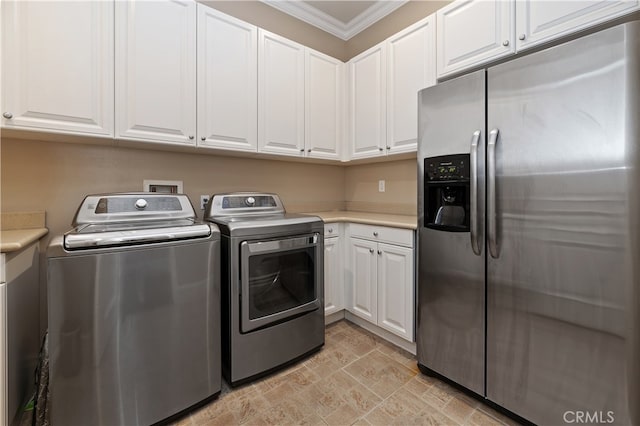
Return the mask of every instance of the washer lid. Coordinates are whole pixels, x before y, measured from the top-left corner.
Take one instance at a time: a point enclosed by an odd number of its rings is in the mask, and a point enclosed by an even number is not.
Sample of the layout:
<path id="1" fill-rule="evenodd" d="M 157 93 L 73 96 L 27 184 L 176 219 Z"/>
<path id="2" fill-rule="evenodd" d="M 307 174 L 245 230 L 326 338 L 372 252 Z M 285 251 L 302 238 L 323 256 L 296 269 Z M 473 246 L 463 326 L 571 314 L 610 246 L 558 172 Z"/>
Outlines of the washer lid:
<path id="1" fill-rule="evenodd" d="M 85 197 L 74 218 L 72 226 L 124 223 L 134 223 L 152 221 L 190 220 L 194 221 L 196 217 L 195 212 L 187 196 L 182 194 L 146 193 L 120 193 L 118 194 L 98 194 Z"/>
<path id="2" fill-rule="evenodd" d="M 64 235 L 64 248 L 69 250 L 95 248 L 135 245 L 165 242 L 189 239 L 209 237 L 212 233 L 211 227 L 207 224 L 190 223 L 180 226 L 169 226 L 169 224 L 163 222 L 154 226 L 132 228 L 130 229 L 122 228 L 115 230 L 106 230 L 94 229 L 96 225 L 89 225 L 75 229 Z"/>

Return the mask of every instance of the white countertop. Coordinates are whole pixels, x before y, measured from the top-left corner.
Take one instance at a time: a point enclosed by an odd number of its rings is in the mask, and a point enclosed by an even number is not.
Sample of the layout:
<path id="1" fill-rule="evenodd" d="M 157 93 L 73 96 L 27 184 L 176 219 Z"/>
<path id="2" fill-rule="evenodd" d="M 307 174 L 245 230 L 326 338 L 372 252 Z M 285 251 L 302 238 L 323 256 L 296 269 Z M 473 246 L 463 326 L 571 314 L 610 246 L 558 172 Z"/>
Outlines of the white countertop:
<path id="1" fill-rule="evenodd" d="M 325 212 L 305 212 L 305 214 L 310 214 L 318 216 L 326 223 L 339 222 L 348 222 L 375 225 L 386 226 L 398 228 L 412 229 L 413 230 L 417 229 L 417 217 L 412 215 L 403 215 L 350 211 L 329 211 Z"/>

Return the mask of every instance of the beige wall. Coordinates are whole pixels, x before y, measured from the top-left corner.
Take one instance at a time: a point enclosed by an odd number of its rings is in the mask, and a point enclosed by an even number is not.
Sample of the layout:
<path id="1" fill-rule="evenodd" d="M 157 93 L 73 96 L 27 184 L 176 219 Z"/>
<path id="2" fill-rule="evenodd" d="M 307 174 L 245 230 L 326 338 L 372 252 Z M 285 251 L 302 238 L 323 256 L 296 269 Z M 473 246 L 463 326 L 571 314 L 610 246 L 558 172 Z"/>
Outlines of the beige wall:
<path id="1" fill-rule="evenodd" d="M 345 194 L 346 208 L 349 210 L 412 215 L 417 215 L 417 164 L 415 159 L 350 166 L 345 169 Z M 378 180 L 385 180 L 385 193 L 378 192 Z"/>
<path id="2" fill-rule="evenodd" d="M 348 60 L 346 42 L 316 27 L 297 19 L 259 1 L 224 1 L 198 0 L 200 2 L 225 13 L 292 40 L 346 62 Z"/>
<path id="3" fill-rule="evenodd" d="M 345 41 L 313 26 L 284 13 L 259 1 L 229 1 L 197 0 L 202 3 L 245 21 L 339 59 L 346 62 L 358 54 L 384 40 L 394 34 L 429 15 L 451 1 L 426 0 L 410 1 L 352 38 Z"/>
<path id="4" fill-rule="evenodd" d="M 393 12 L 350 39 L 347 43 L 347 57 L 350 59 L 360 53 L 377 44 L 403 29 L 417 22 L 426 17 L 450 2 L 451 1 L 420 0 L 422 1 L 410 1 Z"/>
<path id="5" fill-rule="evenodd" d="M 93 193 L 141 191 L 143 179 L 179 180 L 184 181 L 184 190 L 196 208 L 201 194 L 248 190 L 276 192 L 281 196 L 288 212 L 344 209 L 344 167 L 338 166 L 228 157 L 194 153 L 182 153 L 146 150 L 119 147 L 4 139 L 1 142 L 1 199 L 3 212 L 46 210 L 46 223 L 51 235 L 59 234 L 68 230 L 75 211 L 85 195 Z"/>
<path id="6" fill-rule="evenodd" d="M 75 210 L 84 195 L 91 193 L 142 190 L 142 179 L 184 180 L 184 191 L 198 204 L 200 195 L 223 191 L 262 190 L 280 193 L 289 211 L 348 209 L 366 211 L 412 214 L 416 212 L 416 172 L 415 159 L 346 167 L 215 156 L 206 154 L 178 153 L 117 147 L 8 139 L 1 142 L 1 207 L 4 212 L 39 210 L 47 210 L 47 225 L 53 235 L 67 230 Z M 448 1 L 411 1 L 347 42 L 281 12 L 258 1 L 218 1 L 200 0 L 205 4 L 335 57 L 346 60 L 442 7 Z M 385 179 L 387 187 L 385 194 L 377 191 L 378 179 Z"/>

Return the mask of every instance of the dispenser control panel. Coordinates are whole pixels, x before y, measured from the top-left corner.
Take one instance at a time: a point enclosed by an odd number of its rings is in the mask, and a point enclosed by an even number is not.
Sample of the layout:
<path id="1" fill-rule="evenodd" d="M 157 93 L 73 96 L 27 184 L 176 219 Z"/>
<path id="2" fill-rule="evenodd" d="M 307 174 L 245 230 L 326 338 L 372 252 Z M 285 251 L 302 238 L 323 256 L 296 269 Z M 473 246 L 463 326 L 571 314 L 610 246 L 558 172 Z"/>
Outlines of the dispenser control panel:
<path id="1" fill-rule="evenodd" d="M 469 154 L 454 154 L 456 155 L 451 155 L 435 157 L 425 159 L 425 169 L 428 181 L 452 181 L 469 180 Z"/>

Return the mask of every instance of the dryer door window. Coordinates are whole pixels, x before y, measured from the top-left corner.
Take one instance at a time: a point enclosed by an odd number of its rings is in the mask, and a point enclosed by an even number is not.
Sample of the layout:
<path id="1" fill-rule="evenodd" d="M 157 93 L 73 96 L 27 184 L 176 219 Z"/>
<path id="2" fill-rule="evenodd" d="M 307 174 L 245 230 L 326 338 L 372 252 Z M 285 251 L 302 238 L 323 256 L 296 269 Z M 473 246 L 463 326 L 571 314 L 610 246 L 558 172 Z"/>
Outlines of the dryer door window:
<path id="1" fill-rule="evenodd" d="M 266 241 L 243 242 L 241 246 L 242 256 L 242 280 L 241 299 L 242 303 L 241 328 L 243 332 L 251 331 L 318 308 L 320 304 L 318 297 L 318 251 L 319 243 L 317 234 L 308 236 Z"/>

